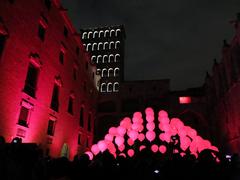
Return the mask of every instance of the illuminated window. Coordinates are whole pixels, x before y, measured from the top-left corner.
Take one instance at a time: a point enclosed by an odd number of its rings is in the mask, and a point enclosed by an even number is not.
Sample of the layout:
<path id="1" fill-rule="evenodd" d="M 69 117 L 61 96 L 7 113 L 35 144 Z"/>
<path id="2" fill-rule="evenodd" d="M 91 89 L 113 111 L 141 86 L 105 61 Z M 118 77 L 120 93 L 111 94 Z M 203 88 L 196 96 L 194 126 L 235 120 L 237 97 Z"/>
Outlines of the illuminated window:
<path id="1" fill-rule="evenodd" d="M 18 123 L 19 125 L 26 126 L 27 128 L 28 124 L 28 119 L 29 113 L 29 109 L 23 106 L 22 105 L 20 112 Z"/>
<path id="2" fill-rule="evenodd" d="M 91 129 L 91 122 L 92 116 L 91 118 L 91 113 L 89 113 L 88 116 L 88 130 L 90 133 Z"/>
<path id="3" fill-rule="evenodd" d="M 46 28 L 43 28 L 45 27 L 41 24 L 39 24 L 38 31 L 38 35 L 41 40 L 44 41 L 45 38 Z"/>
<path id="4" fill-rule="evenodd" d="M 57 113 L 59 109 L 59 86 L 56 84 L 54 84 L 54 86 L 52 95 L 51 106 L 50 104 L 51 109 L 55 110 Z"/>
<path id="5" fill-rule="evenodd" d="M 48 126 L 47 133 L 48 135 L 53 136 L 54 135 L 56 122 L 55 120 L 51 120 L 51 118 L 48 122 Z"/>
<path id="6" fill-rule="evenodd" d="M 69 97 L 68 109 L 68 113 L 72 114 L 73 116 L 73 97 Z"/>
<path id="7" fill-rule="evenodd" d="M 2 54 L 5 46 L 6 40 L 6 36 L 2 34 L 0 34 L 0 58 Z"/>
<path id="8" fill-rule="evenodd" d="M 22 126 L 28 127 L 29 122 L 30 112 L 33 107 L 33 105 L 28 102 L 24 101 L 21 102 L 21 107 L 19 116 L 18 120 L 18 124 Z"/>
<path id="9" fill-rule="evenodd" d="M 32 97 L 35 97 L 37 82 L 38 75 L 38 71 L 39 71 L 37 67 L 36 67 L 32 64 L 30 62 L 28 69 L 27 76 L 25 82 L 24 90 L 23 91 Z"/>
<path id="10" fill-rule="evenodd" d="M 67 37 L 68 35 L 68 30 L 66 26 L 64 26 L 64 36 Z"/>
<path id="11" fill-rule="evenodd" d="M 191 102 L 191 97 L 187 96 L 185 97 L 179 97 L 179 103 L 182 104 L 190 104 Z"/>
<path id="12" fill-rule="evenodd" d="M 81 106 L 80 113 L 79 125 L 82 127 L 84 126 L 84 108 L 82 107 Z"/>

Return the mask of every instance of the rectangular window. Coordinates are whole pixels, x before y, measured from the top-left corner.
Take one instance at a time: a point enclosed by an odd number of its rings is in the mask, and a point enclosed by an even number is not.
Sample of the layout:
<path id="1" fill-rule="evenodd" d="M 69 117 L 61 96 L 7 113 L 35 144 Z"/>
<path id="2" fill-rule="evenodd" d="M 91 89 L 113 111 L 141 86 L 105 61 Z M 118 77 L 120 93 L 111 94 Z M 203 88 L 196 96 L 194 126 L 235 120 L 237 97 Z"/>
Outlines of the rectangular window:
<path id="1" fill-rule="evenodd" d="M 68 30 L 66 26 L 64 26 L 64 36 L 67 37 L 68 35 Z"/>
<path id="2" fill-rule="evenodd" d="M 71 97 L 69 98 L 68 109 L 68 113 L 72 114 L 73 116 L 73 98 Z"/>
<path id="3" fill-rule="evenodd" d="M 64 64 L 64 52 L 62 51 L 60 51 L 59 56 L 59 60 L 61 64 Z"/>
<path id="4" fill-rule="evenodd" d="M 51 1 L 52 0 L 45 0 L 45 4 L 48 10 L 52 9 L 51 8 L 51 4 L 52 6 Z"/>
<path id="5" fill-rule="evenodd" d="M 23 106 L 21 106 L 20 115 L 19 114 L 18 124 L 23 126 L 28 127 L 28 123 L 29 109 Z"/>
<path id="6" fill-rule="evenodd" d="M 91 113 L 89 113 L 88 118 L 88 130 L 90 133 L 91 129 L 91 121 L 92 117 L 91 119 Z"/>
<path id="7" fill-rule="evenodd" d="M 190 104 L 191 102 L 191 97 L 187 96 L 185 97 L 179 97 L 179 103 L 182 104 Z"/>
<path id="8" fill-rule="evenodd" d="M 25 82 L 24 90 L 23 91 L 32 97 L 35 97 L 37 83 L 38 73 L 38 68 L 33 65 L 32 66 L 31 62 L 28 68 L 27 76 Z"/>
<path id="9" fill-rule="evenodd" d="M 76 68 L 73 68 L 73 79 L 76 80 L 77 80 L 77 72 Z"/>
<path id="10" fill-rule="evenodd" d="M 79 125 L 82 127 L 84 126 L 84 108 L 82 107 L 81 106 L 80 113 Z"/>
<path id="11" fill-rule="evenodd" d="M 58 112 L 59 108 L 59 86 L 56 84 L 54 84 L 54 86 L 52 96 L 51 104 L 51 108 L 57 112 Z"/>
<path id="12" fill-rule="evenodd" d="M 48 135 L 53 136 L 54 134 L 56 121 L 55 120 L 51 120 L 51 118 L 48 122 L 48 126 L 47 133 Z"/>
<path id="13" fill-rule="evenodd" d="M 78 145 L 81 145 L 81 134 L 79 132 L 78 137 Z"/>
<path id="14" fill-rule="evenodd" d="M 39 23 L 38 34 L 39 37 L 43 42 L 45 38 L 45 34 L 46 30 L 41 23 L 40 25 Z"/>
<path id="15" fill-rule="evenodd" d="M 2 34 L 0 34 L 0 58 L 2 54 L 5 46 L 6 40 L 6 36 Z"/>

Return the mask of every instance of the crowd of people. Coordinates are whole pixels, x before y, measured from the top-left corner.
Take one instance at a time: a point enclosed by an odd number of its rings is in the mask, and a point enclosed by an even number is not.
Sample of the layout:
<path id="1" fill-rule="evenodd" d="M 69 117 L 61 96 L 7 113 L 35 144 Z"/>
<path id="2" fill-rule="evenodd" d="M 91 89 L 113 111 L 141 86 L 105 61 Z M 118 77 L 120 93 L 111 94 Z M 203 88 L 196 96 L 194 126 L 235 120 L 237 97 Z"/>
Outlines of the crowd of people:
<path id="1" fill-rule="evenodd" d="M 3 138 L 0 138 L 0 179 L 5 180 L 17 180 L 21 179 L 28 180 L 70 180 L 93 179 L 145 179 L 149 180 L 156 179 L 162 180 L 177 179 L 192 179 L 196 180 L 209 179 L 230 179 L 235 180 L 240 179 L 240 169 L 238 155 L 234 155 L 229 158 L 227 158 L 219 153 L 217 156 L 220 161 L 216 161 L 216 157 L 212 156 L 212 152 L 208 150 L 205 150 L 200 153 L 198 158 L 190 154 L 188 154 L 183 157 L 178 154 L 168 154 L 154 153 L 149 149 L 147 148 L 137 153 L 132 157 L 127 157 L 119 156 L 115 158 L 107 151 L 99 154 L 90 161 L 89 156 L 85 154 L 75 156 L 73 161 L 68 160 L 66 157 L 54 158 L 44 155 L 40 147 L 35 144 L 11 143 L 5 143 Z"/>

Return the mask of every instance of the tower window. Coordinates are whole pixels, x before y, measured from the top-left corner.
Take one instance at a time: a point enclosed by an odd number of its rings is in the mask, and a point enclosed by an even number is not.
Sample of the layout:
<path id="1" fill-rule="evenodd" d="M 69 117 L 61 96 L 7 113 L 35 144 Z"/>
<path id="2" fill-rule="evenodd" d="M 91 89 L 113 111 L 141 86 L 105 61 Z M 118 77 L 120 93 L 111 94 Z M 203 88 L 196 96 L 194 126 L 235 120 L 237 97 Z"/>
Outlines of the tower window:
<path id="1" fill-rule="evenodd" d="M 59 86 L 56 84 L 54 84 L 54 86 L 53 90 L 51 103 L 50 107 L 57 112 L 58 112 L 59 108 Z"/>
<path id="2" fill-rule="evenodd" d="M 90 133 L 91 129 L 91 113 L 89 113 L 88 118 L 88 130 Z"/>
<path id="3" fill-rule="evenodd" d="M 81 143 L 81 134 L 79 132 L 78 137 L 78 145 L 82 144 Z"/>
<path id="4" fill-rule="evenodd" d="M 21 106 L 20 115 L 19 114 L 18 124 L 23 126 L 28 127 L 28 121 L 29 113 L 29 109 L 23 106 Z"/>
<path id="5" fill-rule="evenodd" d="M 77 80 L 77 72 L 76 68 L 73 68 L 73 79 L 76 80 Z"/>
<path id="6" fill-rule="evenodd" d="M 62 51 L 60 51 L 59 56 L 59 60 L 61 64 L 64 64 L 64 52 Z"/>
<path id="7" fill-rule="evenodd" d="M 68 109 L 68 113 L 72 114 L 73 116 L 73 97 L 69 97 Z"/>
<path id="8" fill-rule="evenodd" d="M 2 34 L 0 34 L 0 58 L 2 54 L 5 46 L 6 40 L 6 36 Z"/>
<path id="9" fill-rule="evenodd" d="M 25 81 L 24 92 L 31 96 L 31 97 L 35 97 L 36 89 L 38 74 L 38 68 L 36 68 L 33 64 L 32 66 L 31 62 L 28 68 L 27 76 Z"/>
<path id="10" fill-rule="evenodd" d="M 55 120 L 51 120 L 51 118 L 48 122 L 48 126 L 47 133 L 48 135 L 53 136 L 55 131 L 55 127 L 56 121 Z"/>
<path id="11" fill-rule="evenodd" d="M 46 30 L 42 24 L 39 24 L 38 31 L 38 35 L 41 40 L 44 41 L 45 37 L 45 34 Z"/>
<path id="12" fill-rule="evenodd" d="M 64 36 L 67 37 L 68 35 L 68 30 L 66 26 L 64 26 Z"/>
<path id="13" fill-rule="evenodd" d="M 82 127 L 84 126 L 84 108 L 82 107 L 81 106 L 80 113 L 79 125 Z"/>
<path id="14" fill-rule="evenodd" d="M 45 4 L 48 10 L 52 9 L 51 8 L 51 4 L 52 6 L 51 1 L 52 0 L 45 0 Z"/>

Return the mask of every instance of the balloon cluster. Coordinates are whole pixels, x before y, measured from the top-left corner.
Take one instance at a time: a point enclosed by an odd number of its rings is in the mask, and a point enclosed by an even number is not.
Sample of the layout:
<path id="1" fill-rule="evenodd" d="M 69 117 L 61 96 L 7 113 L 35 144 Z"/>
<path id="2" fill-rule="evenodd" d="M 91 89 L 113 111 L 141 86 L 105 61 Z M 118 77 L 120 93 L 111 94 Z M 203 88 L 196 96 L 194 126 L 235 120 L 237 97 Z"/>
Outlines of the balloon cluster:
<path id="1" fill-rule="evenodd" d="M 133 146 L 136 142 L 140 143 L 138 150 L 141 151 L 147 147 L 146 142 L 150 143 L 152 152 L 155 153 L 159 152 L 163 154 L 167 152 L 167 148 L 166 144 L 173 143 L 173 142 L 180 145 L 180 149 L 174 149 L 172 153 L 180 153 L 181 157 L 185 155 L 187 150 L 198 158 L 198 154 L 205 149 L 209 149 L 213 151 L 218 152 L 218 148 L 211 145 L 210 141 L 204 139 L 198 135 L 196 130 L 188 126 L 185 126 L 183 122 L 180 119 L 176 118 L 169 119 L 167 111 L 161 110 L 158 113 L 158 118 L 159 119 L 155 120 L 154 112 L 152 108 L 146 108 L 145 111 L 146 117 L 146 121 L 143 120 L 141 112 L 134 112 L 132 119 L 126 117 L 122 119 L 118 127 L 111 127 L 108 132 L 109 133 L 105 135 L 104 139 L 99 141 L 91 147 L 91 151 L 87 151 L 86 153 L 91 160 L 98 154 L 107 150 L 115 157 L 120 156 L 126 157 L 126 153 L 130 157 L 134 156 L 135 152 L 137 149 Z M 153 143 L 156 139 L 156 132 L 159 132 L 158 140 L 162 143 L 159 144 Z M 158 131 L 156 128 L 156 124 L 158 124 Z M 173 140 L 174 137 L 178 137 L 178 139 Z"/>

